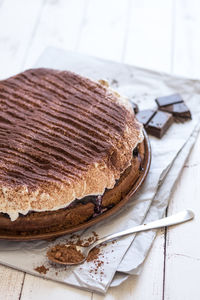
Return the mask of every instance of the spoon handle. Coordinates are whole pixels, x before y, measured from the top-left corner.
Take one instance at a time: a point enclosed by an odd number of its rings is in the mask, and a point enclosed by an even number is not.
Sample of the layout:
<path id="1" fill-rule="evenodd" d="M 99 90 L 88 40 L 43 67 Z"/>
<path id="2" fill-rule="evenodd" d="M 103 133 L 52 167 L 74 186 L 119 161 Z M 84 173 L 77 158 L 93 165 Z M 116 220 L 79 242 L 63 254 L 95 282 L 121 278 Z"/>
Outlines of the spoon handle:
<path id="1" fill-rule="evenodd" d="M 184 210 L 180 212 L 171 216 L 160 219 L 146 224 L 141 225 L 126 229 L 126 230 L 112 234 L 100 239 L 93 244 L 92 243 L 92 248 L 104 242 L 111 240 L 127 235 L 135 233 L 152 229 L 160 228 L 162 227 L 169 226 L 185 222 L 190 220 L 194 218 L 194 213 L 190 210 Z"/>

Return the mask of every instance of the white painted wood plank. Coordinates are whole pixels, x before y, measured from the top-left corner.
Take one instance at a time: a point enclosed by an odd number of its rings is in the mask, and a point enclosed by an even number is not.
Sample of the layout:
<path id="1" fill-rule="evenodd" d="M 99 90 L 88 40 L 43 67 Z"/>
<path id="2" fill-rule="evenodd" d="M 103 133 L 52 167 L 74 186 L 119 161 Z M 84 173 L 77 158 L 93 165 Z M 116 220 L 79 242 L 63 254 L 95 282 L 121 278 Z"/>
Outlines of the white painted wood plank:
<path id="1" fill-rule="evenodd" d="M 170 72 L 171 64 L 171 52 L 172 28 L 173 22 L 172 17 L 173 1 L 169 0 L 168 1 L 162 0 L 150 0 L 152 1 L 144 0 L 134 0 L 130 9 L 131 10 L 130 17 L 131 17 L 129 31 L 127 39 L 127 43 L 125 51 L 125 57 L 124 61 L 127 63 L 146 68 L 153 69 Z"/>
<path id="2" fill-rule="evenodd" d="M 24 283 L 23 289 L 20 300 L 46 300 L 44 299 L 53 300 L 57 299 L 62 300 L 70 299 L 77 300 L 82 300 L 87 299 L 87 300 L 92 298 L 92 293 L 72 287 L 71 286 L 55 282 L 30 275 L 27 274 Z"/>
<path id="3" fill-rule="evenodd" d="M 10 0 L 5 0 L 0 9 L 0 56 L 1 62 L 0 75 L 0 79 L 5 78 L 18 72 L 21 70 L 23 60 L 27 52 L 37 20 L 38 15 L 40 14 L 41 8 L 43 1 L 37 0 L 33 1 L 21 0 L 16 1 Z"/>
<path id="4" fill-rule="evenodd" d="M 174 46 L 173 69 L 173 73 L 180 75 L 193 78 L 200 78 L 200 16 L 200 4 L 199 0 L 175 0 L 175 15 Z"/>
<path id="5" fill-rule="evenodd" d="M 79 39 L 81 27 L 84 19 L 84 14 L 87 0 L 46 0 L 41 17 L 38 21 L 37 31 L 36 29 L 35 35 L 31 42 L 28 56 L 24 64 L 24 68 L 29 68 L 33 66 L 33 65 L 44 50 L 47 46 L 52 46 L 69 50 L 73 50 L 75 49 Z"/>
<path id="6" fill-rule="evenodd" d="M 97 56 L 102 58 L 114 60 L 121 61 L 124 45 L 126 34 L 127 27 L 128 23 L 128 12 L 130 5 L 130 1 L 126 0 L 100 0 L 90 0 L 87 9 L 85 17 L 82 26 L 80 39 L 77 46 L 78 51 L 86 53 L 90 55 Z"/>
<path id="7" fill-rule="evenodd" d="M 165 299 L 175 300 L 191 299 L 198 300 L 200 295 L 199 275 L 200 265 L 200 237 L 199 233 L 200 223 L 200 203 L 199 199 L 200 191 L 200 160 L 199 156 L 200 148 L 200 134 L 191 155 L 185 167 L 169 206 L 168 213 L 172 214 L 184 208 L 191 208 L 195 213 L 195 219 L 188 223 L 170 229 L 167 234 L 166 263 L 165 288 Z"/>
<path id="8" fill-rule="evenodd" d="M 34 28 L 36 24 L 36 20 L 41 8 L 42 3 L 39 0 L 32 2 L 24 0 L 14 1 L 12 0 L 0 1 L 0 55 L 1 63 L 0 74 L 0 78 L 5 78 L 18 72 L 21 70 L 22 62 L 27 50 Z M 20 295 L 21 290 L 24 278 L 24 273 L 2 266 L 0 266 L 0 298 L 7 300 L 18 299 Z"/>
<path id="9" fill-rule="evenodd" d="M 1 7 L 3 3 L 4 0 L 0 0 L 0 10 L 1 8 Z"/>
<path id="10" fill-rule="evenodd" d="M 162 300 L 162 277 L 164 262 L 164 257 L 163 253 L 164 249 L 164 231 L 160 230 L 153 245 L 147 258 L 145 263 L 144 268 L 140 276 L 132 276 L 118 287 L 112 288 L 109 289 L 105 297 L 101 295 L 93 294 L 93 300 L 119 300 L 123 299 L 130 300 Z"/>
<path id="11" fill-rule="evenodd" d="M 200 136 L 199 136 L 192 153 L 184 169 L 178 185 L 174 193 L 169 206 L 168 213 L 171 214 L 186 207 L 190 208 L 194 211 L 196 216 L 194 221 L 174 228 L 167 231 L 166 258 L 165 270 L 166 268 L 164 291 L 165 289 L 165 299 L 175 300 L 191 299 L 195 300 L 199 299 L 200 292 L 199 279 L 198 281 L 200 266 L 200 257 L 199 253 L 200 241 L 199 231 L 200 225 L 199 210 L 200 212 L 200 203 L 199 199 L 200 187 L 199 183 L 200 179 L 200 161 L 199 157 L 200 143 Z M 200 78 L 199 60 L 200 58 L 200 43 L 199 39 L 200 31 L 200 22 L 199 18 L 200 2 L 195 0 L 190 1 L 186 0 L 176 0 L 175 10 L 174 39 L 173 73 L 189 77 Z"/>
<path id="12" fill-rule="evenodd" d="M 19 299 L 22 286 L 24 277 L 24 273 L 0 265 L 0 299 L 5 300 L 14 300 Z"/>

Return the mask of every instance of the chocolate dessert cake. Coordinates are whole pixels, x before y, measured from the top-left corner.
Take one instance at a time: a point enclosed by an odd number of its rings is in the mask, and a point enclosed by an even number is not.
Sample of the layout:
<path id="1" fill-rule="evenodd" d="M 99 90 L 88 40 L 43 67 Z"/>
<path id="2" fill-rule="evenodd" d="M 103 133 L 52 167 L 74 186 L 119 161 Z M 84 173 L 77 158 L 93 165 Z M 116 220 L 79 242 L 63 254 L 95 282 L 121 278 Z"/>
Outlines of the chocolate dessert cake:
<path id="1" fill-rule="evenodd" d="M 71 72 L 46 69 L 31 69 L 5 80 L 0 81 L 0 230 L 16 232 L 30 232 L 40 230 L 55 230 L 59 228 L 73 226 L 84 222 L 102 213 L 119 202 L 122 196 L 128 192 L 130 187 L 140 174 L 144 157 L 143 130 L 142 126 L 136 119 L 132 108 L 128 101 L 109 88 L 104 81 L 95 82 Z"/>

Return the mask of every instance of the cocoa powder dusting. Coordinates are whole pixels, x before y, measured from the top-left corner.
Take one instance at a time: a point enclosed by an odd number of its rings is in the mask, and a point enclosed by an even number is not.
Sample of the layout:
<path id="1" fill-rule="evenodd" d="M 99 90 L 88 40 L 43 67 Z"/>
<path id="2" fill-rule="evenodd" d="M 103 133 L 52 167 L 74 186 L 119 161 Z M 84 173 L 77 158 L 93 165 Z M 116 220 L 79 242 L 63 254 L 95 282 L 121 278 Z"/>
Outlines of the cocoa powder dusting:
<path id="1" fill-rule="evenodd" d="M 47 252 L 47 255 L 50 259 L 50 257 L 55 258 L 61 261 L 62 262 L 76 263 L 80 262 L 84 258 L 80 251 L 76 251 L 76 245 L 81 246 L 88 246 L 94 242 L 98 240 L 98 236 L 96 232 L 92 232 L 92 236 L 88 237 L 89 238 L 81 239 L 80 235 L 75 234 L 71 235 L 70 239 L 61 244 L 56 245 Z M 96 275 L 97 274 L 98 274 L 102 277 L 104 274 L 104 270 L 103 268 L 104 262 L 101 258 L 101 256 L 103 260 L 104 256 L 101 252 L 101 248 L 99 248 L 95 247 L 95 248 L 91 250 L 86 260 L 87 263 L 91 263 L 88 271 L 91 275 L 92 278 L 94 278 L 92 274 Z M 100 246 L 105 248 L 106 243 Z M 67 244 L 71 246 L 68 247 L 64 246 Z M 59 270 L 56 274 L 57 276 L 60 271 Z M 80 270 L 82 269 L 81 267 Z"/>
<path id="2" fill-rule="evenodd" d="M 78 263 L 80 262 L 85 258 L 79 249 L 78 251 L 75 245 L 71 245 L 67 247 L 66 246 L 65 244 L 58 244 L 50 249 L 47 253 L 48 258 L 53 260 L 55 259 L 61 262 L 66 263 Z"/>
<path id="3" fill-rule="evenodd" d="M 46 274 L 49 269 L 47 268 L 43 265 L 36 267 L 34 270 L 41 274 Z"/>

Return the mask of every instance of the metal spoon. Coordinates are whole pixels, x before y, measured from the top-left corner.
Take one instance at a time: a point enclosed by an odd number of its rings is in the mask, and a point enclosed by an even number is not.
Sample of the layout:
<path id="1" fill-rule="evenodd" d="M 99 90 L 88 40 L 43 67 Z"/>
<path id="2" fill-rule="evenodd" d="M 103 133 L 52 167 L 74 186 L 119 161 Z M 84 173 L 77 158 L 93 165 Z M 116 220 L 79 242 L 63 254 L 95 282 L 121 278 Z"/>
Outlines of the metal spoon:
<path id="1" fill-rule="evenodd" d="M 81 251 L 84 257 L 85 258 L 81 261 L 73 263 L 63 262 L 62 262 L 57 259 L 52 257 L 47 254 L 48 258 L 55 263 L 61 264 L 64 265 L 69 265 L 80 264 L 84 262 L 87 258 L 90 251 L 95 247 L 107 241 L 110 241 L 126 235 L 128 235 L 139 232 L 148 230 L 153 229 L 169 226 L 185 222 L 190 220 L 194 218 L 194 213 L 190 210 L 184 210 L 180 212 L 171 216 L 160 219 L 146 224 L 141 225 L 126 229 L 126 230 L 109 235 L 98 240 L 93 243 L 89 246 L 88 247 L 76 246 L 77 251 Z M 66 248 L 67 247 L 71 246 L 66 244 Z"/>

